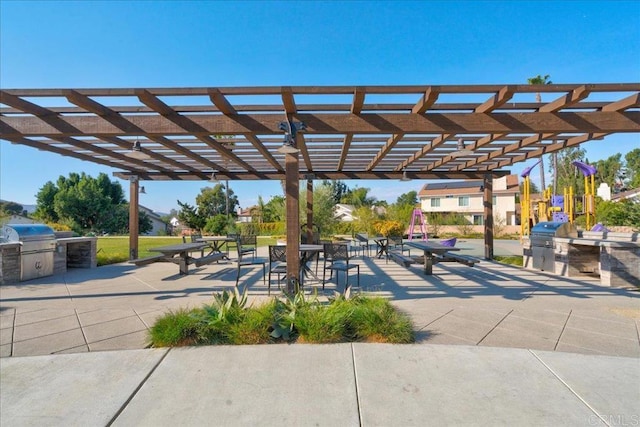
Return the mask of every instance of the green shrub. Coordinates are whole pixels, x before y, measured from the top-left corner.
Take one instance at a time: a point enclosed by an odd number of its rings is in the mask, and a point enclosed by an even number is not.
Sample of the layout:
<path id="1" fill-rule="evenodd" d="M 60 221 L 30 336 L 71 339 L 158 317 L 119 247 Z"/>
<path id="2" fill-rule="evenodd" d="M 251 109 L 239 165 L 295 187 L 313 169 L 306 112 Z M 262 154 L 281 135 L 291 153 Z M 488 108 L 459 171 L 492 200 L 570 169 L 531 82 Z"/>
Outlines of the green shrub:
<path id="1" fill-rule="evenodd" d="M 407 315 L 399 312 L 385 299 L 377 297 L 378 298 L 361 298 L 357 299 L 350 320 L 354 329 L 356 339 L 371 342 L 400 343 L 410 343 L 414 341 L 411 320 Z"/>
<path id="2" fill-rule="evenodd" d="M 275 304 L 275 300 L 254 309 L 246 310 L 241 319 L 236 323 L 229 325 L 228 340 L 230 344 L 240 345 L 245 344 L 265 344 L 271 342 L 272 338 L 270 334 L 274 316 Z"/>
<path id="3" fill-rule="evenodd" d="M 158 319 L 150 330 L 150 337 L 153 345 L 158 347 L 192 345 L 199 343 L 201 339 L 200 323 L 194 314 L 194 310 L 179 309 L 175 312 L 171 311 Z"/>
<path id="4" fill-rule="evenodd" d="M 246 290 L 242 295 L 236 289 L 233 293 L 228 291 L 215 295 L 213 303 L 198 309 L 170 312 L 158 319 L 149 333 L 153 346 L 171 346 L 209 344 L 257 344 L 296 341 L 310 343 L 330 343 L 360 341 L 373 342 L 406 343 L 413 342 L 412 324 L 407 316 L 399 312 L 385 299 L 364 297 L 359 295 L 349 298 L 349 292 L 331 299 L 328 304 L 320 302 L 315 295 L 308 299 L 302 292 L 282 299 L 275 298 L 259 307 L 246 307 Z"/>

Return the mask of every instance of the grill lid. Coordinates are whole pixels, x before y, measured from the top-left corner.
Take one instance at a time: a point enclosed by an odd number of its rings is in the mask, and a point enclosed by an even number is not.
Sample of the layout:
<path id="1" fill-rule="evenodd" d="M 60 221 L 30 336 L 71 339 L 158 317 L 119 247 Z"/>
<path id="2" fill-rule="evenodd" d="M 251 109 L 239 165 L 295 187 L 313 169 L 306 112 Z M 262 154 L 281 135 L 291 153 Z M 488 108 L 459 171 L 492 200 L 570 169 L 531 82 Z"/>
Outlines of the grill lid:
<path id="1" fill-rule="evenodd" d="M 50 240 L 55 239 L 55 233 L 50 227 L 44 224 L 9 224 L 0 228 L 0 242 L 8 242 L 12 243 L 17 242 L 37 241 L 44 240 Z"/>
<path id="2" fill-rule="evenodd" d="M 568 222 L 541 222 L 534 226 L 531 230 L 531 235 L 559 237 L 567 238 L 568 237 L 577 238 L 577 231 L 576 227 L 572 224 Z"/>

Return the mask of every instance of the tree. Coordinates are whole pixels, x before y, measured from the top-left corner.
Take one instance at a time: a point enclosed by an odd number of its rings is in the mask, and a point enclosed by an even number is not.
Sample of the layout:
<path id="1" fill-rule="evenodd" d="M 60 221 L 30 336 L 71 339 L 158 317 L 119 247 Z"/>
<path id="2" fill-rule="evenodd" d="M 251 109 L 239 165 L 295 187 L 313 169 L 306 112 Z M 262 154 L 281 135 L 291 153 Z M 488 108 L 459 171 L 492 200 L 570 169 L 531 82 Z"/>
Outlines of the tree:
<path id="1" fill-rule="evenodd" d="M 265 205 L 263 212 L 263 217 L 265 222 L 272 222 L 285 221 L 286 216 L 285 211 L 285 200 L 284 196 L 278 196 L 273 196 Z"/>
<path id="2" fill-rule="evenodd" d="M 417 192 L 412 190 L 399 196 L 397 199 L 396 204 L 399 205 L 409 205 L 413 207 L 418 203 Z"/>
<path id="3" fill-rule="evenodd" d="M 23 206 L 17 203 L 8 201 L 4 201 L 0 202 L 0 215 L 21 215 L 23 212 Z"/>
<path id="4" fill-rule="evenodd" d="M 333 197 L 332 187 L 324 181 L 315 187 L 313 197 L 313 222 L 320 230 L 323 235 L 331 234 L 337 222 L 334 216 L 334 207 L 335 205 Z M 300 218 L 306 218 L 306 189 L 301 189 L 299 198 Z M 307 221 L 304 219 L 301 224 Z"/>
<path id="5" fill-rule="evenodd" d="M 47 222 L 58 222 L 59 218 L 54 208 L 54 200 L 59 188 L 52 182 L 48 181 L 39 191 L 36 196 L 37 205 L 33 216 Z"/>
<path id="6" fill-rule="evenodd" d="M 96 179 L 84 173 L 70 173 L 68 177 L 60 176 L 55 184 L 49 180 L 40 190 L 36 196 L 37 202 L 35 216 L 43 221 L 68 223 L 75 229 L 82 231 L 99 231 L 116 232 L 120 231 L 119 224 L 121 220 L 114 220 L 122 206 L 126 209 L 126 203 L 121 185 L 117 182 L 109 180 L 108 176 L 102 172 Z"/>
<path id="7" fill-rule="evenodd" d="M 199 215 L 206 219 L 206 218 L 221 214 L 226 214 L 227 210 L 227 204 L 226 189 L 224 185 L 218 182 L 213 188 L 207 187 L 203 188 L 196 198 L 196 203 Z M 236 216 L 236 207 L 238 204 L 238 199 L 231 188 L 229 191 L 229 212 Z"/>
<path id="8" fill-rule="evenodd" d="M 527 79 L 530 85 L 548 85 L 553 83 L 549 79 L 551 75 L 540 76 L 542 75 L 538 75 Z M 545 181 L 545 175 L 543 155 L 540 158 L 540 175 L 541 189 L 543 192 L 546 188 Z M 536 102 L 541 103 L 541 95 L 538 91 L 536 94 Z M 557 186 L 556 174 L 554 171 L 554 178 Z M 554 166 L 558 162 L 554 157 Z M 557 154 L 554 152 L 554 156 Z"/>
<path id="9" fill-rule="evenodd" d="M 567 187 L 573 187 L 575 195 L 584 194 L 584 177 L 571 162 L 576 161 L 584 161 L 586 152 L 584 149 L 577 147 L 570 147 L 560 151 L 558 158 L 558 165 L 557 182 L 560 189 Z"/>
<path id="10" fill-rule="evenodd" d="M 530 194 L 532 194 L 539 193 L 540 191 L 536 184 L 534 182 L 530 181 Z M 520 193 L 521 195 L 524 191 L 524 182 L 521 182 L 519 186 Z"/>
<path id="11" fill-rule="evenodd" d="M 596 167 L 597 172 L 596 174 L 598 181 L 608 184 L 610 188 L 614 188 L 619 179 L 622 168 L 622 155 L 619 153 L 611 156 L 604 160 L 597 161 L 594 166 Z"/>
<path id="12" fill-rule="evenodd" d="M 356 208 L 364 206 L 373 206 L 377 198 L 373 197 L 368 197 L 369 188 L 360 187 L 356 187 L 353 189 L 349 189 L 346 194 L 342 197 L 341 202 L 342 203 L 353 205 Z"/>
<path id="13" fill-rule="evenodd" d="M 329 186 L 332 200 L 333 200 L 334 204 L 340 203 L 343 197 L 349 190 L 347 186 L 343 181 L 337 180 L 333 181 L 323 180 L 321 184 Z"/>
<path id="14" fill-rule="evenodd" d="M 181 200 L 177 200 L 180 210 L 178 216 L 179 221 L 186 225 L 187 227 L 198 230 L 202 230 L 206 223 L 206 218 L 200 215 L 196 207 L 195 207 L 186 203 L 179 202 Z"/>
<path id="15" fill-rule="evenodd" d="M 626 169 L 626 178 L 628 181 L 628 186 L 631 188 L 636 188 L 640 187 L 640 147 L 632 150 L 625 155 Z"/>

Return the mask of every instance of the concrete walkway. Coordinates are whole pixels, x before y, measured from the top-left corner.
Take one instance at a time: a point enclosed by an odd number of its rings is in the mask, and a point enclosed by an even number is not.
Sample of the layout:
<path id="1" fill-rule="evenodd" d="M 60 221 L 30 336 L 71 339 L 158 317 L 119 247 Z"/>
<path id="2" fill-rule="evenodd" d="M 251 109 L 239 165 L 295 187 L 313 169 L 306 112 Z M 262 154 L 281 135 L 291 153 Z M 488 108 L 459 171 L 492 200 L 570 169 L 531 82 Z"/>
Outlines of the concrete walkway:
<path id="1" fill-rule="evenodd" d="M 147 331 L 157 317 L 168 310 L 210 303 L 212 293 L 232 288 L 235 281 L 235 263 L 221 263 L 191 270 L 190 276 L 179 276 L 176 264 L 155 264 L 141 268 L 121 264 L 90 270 L 73 270 L 62 276 L 48 277 L 0 289 L 0 425 L 24 425 L 352 425 L 636 425 L 640 424 L 640 294 L 637 290 L 601 287 L 597 280 L 575 280 L 484 261 L 472 268 L 455 264 L 436 264 L 433 276 L 424 276 L 419 267 L 405 268 L 383 259 L 357 258 L 361 268 L 361 291 L 390 298 L 394 304 L 412 317 L 418 343 L 411 345 L 350 344 L 328 345 L 278 345 L 169 349 L 147 349 Z M 268 297 L 260 268 L 243 268 L 241 285 L 248 287 L 251 300 L 258 303 Z M 336 289 L 335 281 L 327 284 L 327 294 Z M 308 292 L 319 284 L 308 282 Z"/>
<path id="2" fill-rule="evenodd" d="M 640 420 L 640 359 L 594 356 L 555 352 L 442 345 L 337 344 L 333 345 L 281 345 L 140 350 L 2 359 L 0 367 L 0 403 L 2 426 L 120 425 L 125 426 L 253 426 L 257 425 L 319 426 L 530 425 L 636 425 Z"/>

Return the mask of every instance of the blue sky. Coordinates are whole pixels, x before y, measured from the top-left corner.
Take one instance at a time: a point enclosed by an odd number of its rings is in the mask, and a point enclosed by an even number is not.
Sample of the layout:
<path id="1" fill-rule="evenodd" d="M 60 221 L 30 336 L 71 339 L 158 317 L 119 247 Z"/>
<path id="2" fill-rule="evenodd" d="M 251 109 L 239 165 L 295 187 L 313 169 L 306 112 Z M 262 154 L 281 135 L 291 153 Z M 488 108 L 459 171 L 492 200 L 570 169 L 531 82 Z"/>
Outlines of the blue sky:
<path id="1" fill-rule="evenodd" d="M 0 87 L 7 88 L 156 87 L 200 86 L 470 84 L 521 83 L 538 74 L 549 74 L 553 83 L 603 83 L 640 82 L 640 1 L 496 2 L 167 2 L 53 2 L 20 1 L 0 1 Z M 36 193 L 44 183 L 80 170 L 94 176 L 103 171 L 112 177 L 113 169 L 0 141 L 0 198 L 34 205 Z M 144 182 L 148 194 L 141 196 L 141 204 L 164 213 L 177 206 L 176 199 L 192 203 L 205 182 Z M 619 135 L 582 145 L 590 162 L 640 147 L 640 135 Z M 350 187 L 369 187 L 373 196 L 391 202 L 404 192 L 420 189 L 425 181 L 346 181 Z M 265 200 L 282 192 L 279 182 L 231 182 L 243 208 L 254 204 L 260 194 Z M 510 169 L 516 174 L 533 162 L 516 164 Z M 129 184 L 121 182 L 127 193 Z"/>

